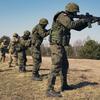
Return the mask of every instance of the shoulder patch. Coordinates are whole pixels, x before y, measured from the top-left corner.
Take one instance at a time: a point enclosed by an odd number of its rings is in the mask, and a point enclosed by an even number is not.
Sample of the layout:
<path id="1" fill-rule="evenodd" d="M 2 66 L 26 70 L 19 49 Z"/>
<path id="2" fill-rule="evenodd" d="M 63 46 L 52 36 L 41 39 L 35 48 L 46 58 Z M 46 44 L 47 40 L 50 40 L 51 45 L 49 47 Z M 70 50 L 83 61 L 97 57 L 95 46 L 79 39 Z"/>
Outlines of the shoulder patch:
<path id="1" fill-rule="evenodd" d="M 65 14 L 64 12 L 64 16 L 67 16 L 66 12 Z"/>

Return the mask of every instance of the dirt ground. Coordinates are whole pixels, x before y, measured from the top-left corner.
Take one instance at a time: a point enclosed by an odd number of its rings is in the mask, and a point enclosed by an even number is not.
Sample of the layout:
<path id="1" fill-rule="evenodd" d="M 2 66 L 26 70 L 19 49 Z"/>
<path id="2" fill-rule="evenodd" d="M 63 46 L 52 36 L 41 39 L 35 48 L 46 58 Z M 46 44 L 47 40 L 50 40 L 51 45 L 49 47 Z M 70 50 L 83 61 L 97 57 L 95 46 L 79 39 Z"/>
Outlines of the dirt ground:
<path id="1" fill-rule="evenodd" d="M 8 68 L 8 64 L 7 62 L 3 63 L 0 63 L 0 100 L 100 100 L 100 60 L 95 60 L 77 59 L 69 59 L 70 66 L 68 76 L 68 83 L 76 89 L 72 90 L 62 92 L 63 97 L 62 98 L 58 98 L 46 97 L 45 93 L 47 86 L 48 75 L 51 67 L 51 59 L 47 57 L 45 57 L 43 58 L 43 62 L 41 66 L 40 74 L 42 75 L 43 79 L 43 81 L 41 82 L 31 80 L 32 72 L 32 59 L 29 57 L 28 56 L 27 71 L 26 73 L 19 73 L 18 68 L 19 67 L 14 67 Z M 55 84 L 55 89 L 58 90 L 60 89 L 60 79 L 61 78 L 57 77 L 56 86 Z"/>

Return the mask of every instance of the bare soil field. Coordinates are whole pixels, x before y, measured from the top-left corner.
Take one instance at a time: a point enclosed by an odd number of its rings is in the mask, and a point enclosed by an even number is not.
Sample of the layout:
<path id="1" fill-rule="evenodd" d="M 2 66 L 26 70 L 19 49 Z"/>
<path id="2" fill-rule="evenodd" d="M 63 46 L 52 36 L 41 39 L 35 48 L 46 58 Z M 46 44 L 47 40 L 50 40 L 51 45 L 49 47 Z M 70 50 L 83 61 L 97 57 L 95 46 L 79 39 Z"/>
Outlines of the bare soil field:
<path id="1" fill-rule="evenodd" d="M 69 59 L 70 67 L 69 66 L 68 81 L 69 85 L 73 86 L 75 89 L 62 92 L 63 97 L 61 98 L 46 97 L 45 92 L 47 87 L 48 77 L 49 72 L 51 67 L 51 59 L 48 57 L 43 57 L 43 61 L 41 67 L 40 74 L 42 75 L 43 79 L 43 81 L 35 81 L 31 80 L 32 72 L 32 61 L 31 57 L 28 57 L 27 68 L 27 72 L 25 73 L 19 73 L 18 68 L 19 67 L 13 67 L 9 68 L 8 65 L 7 61 L 4 63 L 0 63 L 0 100 L 100 100 L 100 60 L 79 59 Z M 60 79 L 61 78 L 57 77 L 56 86 L 55 84 L 55 89 L 58 90 L 60 89 Z"/>

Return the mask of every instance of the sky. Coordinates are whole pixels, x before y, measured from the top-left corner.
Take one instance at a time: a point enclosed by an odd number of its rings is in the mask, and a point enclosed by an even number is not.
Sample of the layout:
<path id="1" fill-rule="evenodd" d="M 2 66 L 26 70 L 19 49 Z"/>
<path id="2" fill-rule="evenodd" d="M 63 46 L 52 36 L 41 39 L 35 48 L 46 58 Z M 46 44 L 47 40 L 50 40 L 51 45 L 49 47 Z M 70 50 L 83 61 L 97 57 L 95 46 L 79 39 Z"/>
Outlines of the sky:
<path id="1" fill-rule="evenodd" d="M 13 33 L 17 32 L 20 35 L 22 35 L 25 30 L 33 31 L 32 30 L 32 28 L 38 23 L 41 18 L 47 18 L 49 22 L 49 26 L 48 24 L 47 29 L 51 28 L 53 16 L 59 11 L 60 11 L 64 10 L 66 5 L 70 2 L 74 2 L 78 4 L 80 8 L 80 14 L 85 14 L 86 12 L 90 12 L 89 13 L 99 17 L 100 15 L 100 0 L 0 0 L 0 37 L 4 35 L 10 36 L 11 37 Z M 72 45 L 76 40 L 83 40 L 87 38 L 87 36 L 90 36 L 90 38 L 99 42 L 100 42 L 100 26 L 97 25 L 97 23 L 92 25 L 94 27 L 90 28 L 87 28 L 79 32 L 77 31 L 72 30 L 71 33 L 71 41 Z M 45 43 L 48 43 L 48 38 L 46 38 L 45 41 Z"/>

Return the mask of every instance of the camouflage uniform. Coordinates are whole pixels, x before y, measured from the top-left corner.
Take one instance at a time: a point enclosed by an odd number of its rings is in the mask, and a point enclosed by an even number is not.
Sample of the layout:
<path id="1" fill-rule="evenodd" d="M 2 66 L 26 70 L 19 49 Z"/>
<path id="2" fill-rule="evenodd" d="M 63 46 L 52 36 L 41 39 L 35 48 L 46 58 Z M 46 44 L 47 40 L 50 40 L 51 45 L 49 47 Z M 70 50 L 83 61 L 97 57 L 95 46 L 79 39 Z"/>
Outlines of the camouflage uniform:
<path id="1" fill-rule="evenodd" d="M 7 40 L 4 39 L 2 43 L 0 45 L 0 63 L 1 61 L 5 62 L 5 58 L 6 56 L 5 55 L 8 50 L 8 45 Z"/>
<path id="2" fill-rule="evenodd" d="M 13 61 L 14 61 L 15 66 L 19 65 L 18 64 L 18 55 L 16 50 L 16 46 L 17 42 L 19 39 L 19 37 L 17 33 L 14 33 L 13 36 L 11 43 L 10 41 L 9 50 L 9 58 L 10 56 L 9 62 L 9 66 L 10 68 Z"/>
<path id="3" fill-rule="evenodd" d="M 20 39 L 16 46 L 16 49 L 18 53 L 18 61 L 19 71 L 21 72 L 25 72 L 26 70 L 26 61 L 27 63 L 26 52 L 27 48 L 31 46 L 31 41 L 29 37 L 30 36 L 30 32 L 29 31 L 25 31 L 24 34 Z"/>
<path id="4" fill-rule="evenodd" d="M 44 18 L 42 18 L 41 20 L 40 18 L 39 24 L 34 27 L 32 31 L 32 44 L 31 48 L 33 61 L 33 66 L 32 79 L 35 80 L 41 80 L 39 73 L 40 67 L 41 61 L 42 63 L 41 52 L 40 47 L 42 43 L 44 38 L 49 34 L 48 30 L 45 29 L 46 25 L 47 27 L 48 21 L 48 20 Z"/>
<path id="5" fill-rule="evenodd" d="M 61 95 L 61 94 L 54 91 L 54 87 L 56 79 L 57 74 L 60 73 L 61 83 L 61 91 L 67 90 L 70 89 L 74 89 L 69 86 L 68 85 L 67 81 L 67 77 L 69 65 L 67 55 L 67 46 L 69 45 L 70 37 L 70 30 L 73 29 L 79 31 L 80 31 L 86 27 L 87 27 L 87 20 L 85 19 L 81 19 L 74 21 L 72 17 L 69 16 L 75 13 L 76 15 L 79 10 L 79 8 L 77 4 L 71 3 L 67 5 L 66 10 L 67 10 L 66 12 L 62 11 L 58 13 L 54 16 L 54 18 L 52 26 L 52 30 L 50 36 L 50 45 L 51 53 L 52 67 L 50 72 L 50 76 L 48 80 L 48 84 L 47 93 L 48 96 L 56 96 L 60 97 Z M 70 6 L 72 7 L 69 7 Z"/>

